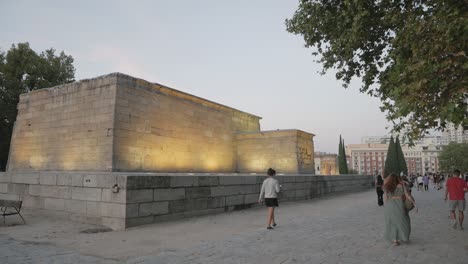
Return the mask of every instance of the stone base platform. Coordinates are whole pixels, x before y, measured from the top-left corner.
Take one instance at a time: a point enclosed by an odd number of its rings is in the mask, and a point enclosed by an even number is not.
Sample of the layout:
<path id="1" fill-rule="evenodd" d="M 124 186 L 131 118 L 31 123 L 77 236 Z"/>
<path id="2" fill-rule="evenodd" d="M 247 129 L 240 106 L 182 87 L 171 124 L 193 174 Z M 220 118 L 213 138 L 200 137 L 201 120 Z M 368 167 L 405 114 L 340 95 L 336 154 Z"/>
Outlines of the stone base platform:
<path id="1" fill-rule="evenodd" d="M 149 173 L 98 172 L 0 172 L 0 199 L 22 200 L 24 207 L 49 210 L 62 214 L 71 220 L 105 226 L 117 230 L 145 224 L 179 219 L 234 210 L 256 207 L 261 184 L 266 177 L 249 174 L 235 174 Z M 336 176 L 301 175 L 276 176 L 282 186 L 280 201 L 290 201 L 311 199 L 329 194 L 365 190 L 371 188 L 373 180 L 371 176 L 356 175 Z"/>

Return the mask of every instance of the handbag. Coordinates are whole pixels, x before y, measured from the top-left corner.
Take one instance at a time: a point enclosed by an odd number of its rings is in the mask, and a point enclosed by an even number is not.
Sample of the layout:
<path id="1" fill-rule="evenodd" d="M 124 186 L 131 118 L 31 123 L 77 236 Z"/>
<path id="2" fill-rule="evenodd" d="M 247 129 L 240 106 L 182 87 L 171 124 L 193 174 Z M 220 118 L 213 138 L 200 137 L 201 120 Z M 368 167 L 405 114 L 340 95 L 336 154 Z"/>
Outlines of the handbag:
<path id="1" fill-rule="evenodd" d="M 410 210 L 414 209 L 414 205 L 409 199 L 405 199 L 404 203 L 405 209 L 408 211 L 412 211 Z"/>
<path id="2" fill-rule="evenodd" d="M 413 203 L 408 199 L 406 197 L 407 192 L 405 184 L 403 182 L 404 193 L 405 191 L 404 200 L 404 206 L 407 212 L 411 211 L 415 207 Z M 409 194 L 413 200 L 415 199 Z"/>

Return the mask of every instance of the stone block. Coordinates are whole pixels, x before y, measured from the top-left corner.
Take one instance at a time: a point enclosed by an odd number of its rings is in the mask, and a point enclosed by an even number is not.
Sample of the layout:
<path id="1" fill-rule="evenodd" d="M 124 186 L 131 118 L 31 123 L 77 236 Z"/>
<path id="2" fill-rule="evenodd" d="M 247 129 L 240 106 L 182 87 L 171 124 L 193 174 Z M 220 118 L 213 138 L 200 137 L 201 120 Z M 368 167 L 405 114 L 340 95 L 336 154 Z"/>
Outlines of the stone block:
<path id="1" fill-rule="evenodd" d="M 208 198 L 207 205 L 207 206 L 209 209 L 216 208 L 224 208 L 225 204 L 225 197 L 210 197 L 212 198 Z"/>
<path id="2" fill-rule="evenodd" d="M 0 194 L 0 199 L 9 200 L 22 200 L 20 199 L 21 195 L 17 194 L 1 193 Z"/>
<path id="3" fill-rule="evenodd" d="M 65 200 L 65 205 L 64 203 L 65 209 L 65 210 L 73 213 L 86 215 L 86 201 L 72 200 Z"/>
<path id="4" fill-rule="evenodd" d="M 244 176 L 219 176 L 219 179 L 220 185 L 239 185 L 244 184 Z"/>
<path id="5" fill-rule="evenodd" d="M 56 180 L 57 185 L 66 186 L 72 186 L 72 175 L 64 173 L 60 173 L 62 174 L 58 174 Z"/>
<path id="6" fill-rule="evenodd" d="M 114 193 L 111 189 L 102 189 L 101 200 L 103 202 L 122 203 L 126 203 L 126 190 L 122 189 L 120 189 L 118 193 Z"/>
<path id="7" fill-rule="evenodd" d="M 126 227 L 127 228 L 148 224 L 150 224 L 154 222 L 154 217 L 152 216 L 143 216 L 145 217 L 141 217 L 127 218 L 125 219 Z"/>
<path id="8" fill-rule="evenodd" d="M 244 195 L 244 202 L 245 204 L 258 203 L 259 195 L 260 194 L 246 194 L 248 195 Z"/>
<path id="9" fill-rule="evenodd" d="M 198 186 L 215 186 L 219 185 L 219 176 L 198 176 Z"/>
<path id="10" fill-rule="evenodd" d="M 75 200 L 97 201 L 101 201 L 101 195 L 102 189 L 98 188 L 77 187 L 76 187 L 72 187 L 72 199 Z"/>
<path id="11" fill-rule="evenodd" d="M 127 203 L 149 202 L 153 201 L 153 189 L 139 189 L 135 190 L 128 190 L 126 191 L 127 195 Z"/>
<path id="12" fill-rule="evenodd" d="M 64 186 L 46 185 L 29 185 L 29 189 L 28 194 L 33 196 L 37 196 L 55 198 L 70 199 L 72 196 L 72 191 L 71 187 Z"/>
<path id="13" fill-rule="evenodd" d="M 0 183 L 0 193 L 7 193 L 8 191 L 8 185 L 10 184 L 6 183 Z"/>
<path id="14" fill-rule="evenodd" d="M 154 189 L 154 201 L 163 201 L 178 200 L 185 199 L 185 188 L 167 188 L 165 189 Z"/>
<path id="15" fill-rule="evenodd" d="M 211 195 L 212 197 L 223 196 L 228 196 L 244 194 L 249 194 L 256 193 L 256 187 L 253 185 L 232 185 L 228 186 L 221 186 L 211 187 Z"/>
<path id="16" fill-rule="evenodd" d="M 169 213 L 174 214 L 172 213 L 177 213 L 182 212 L 186 210 L 186 200 L 177 200 L 175 201 L 169 201 Z"/>
<path id="17" fill-rule="evenodd" d="M 88 187 L 97 187 L 97 176 L 95 175 L 83 175 L 83 182 L 81 186 Z"/>
<path id="18" fill-rule="evenodd" d="M 37 208 L 41 209 L 44 208 L 44 199 L 46 198 L 41 197 L 25 195 L 22 199 L 23 199 L 23 206 L 26 207 L 33 208 Z"/>
<path id="19" fill-rule="evenodd" d="M 41 185 L 56 185 L 57 183 L 57 175 L 58 174 L 54 173 L 41 172 L 39 178 L 41 179 L 39 180 Z"/>
<path id="20" fill-rule="evenodd" d="M 126 176 L 126 188 L 129 189 L 137 189 L 158 188 L 166 188 L 170 187 L 170 181 L 171 177 L 169 176 Z"/>
<path id="21" fill-rule="evenodd" d="M 71 185 L 74 186 L 79 186 L 79 187 L 83 186 L 83 181 L 84 175 L 82 174 L 70 174 L 71 178 Z"/>
<path id="22" fill-rule="evenodd" d="M 137 203 L 127 203 L 126 206 L 126 218 L 137 217 L 139 216 L 139 204 Z"/>
<path id="23" fill-rule="evenodd" d="M 141 203 L 139 207 L 139 211 L 138 216 L 142 216 L 157 215 L 167 214 L 169 211 L 169 202 L 165 201 L 167 202 L 155 202 L 145 203 Z"/>
<path id="24" fill-rule="evenodd" d="M 29 185 L 29 187 L 28 194 L 32 196 L 40 196 L 41 194 L 41 190 L 42 186 L 40 185 Z"/>
<path id="25" fill-rule="evenodd" d="M 100 207 L 100 202 L 86 201 L 86 215 L 94 217 L 99 217 L 101 216 Z"/>
<path id="26" fill-rule="evenodd" d="M 101 216 L 106 217 L 121 218 L 125 218 L 126 214 L 126 205 L 124 204 L 107 203 L 101 202 L 100 205 L 100 210 Z"/>
<path id="27" fill-rule="evenodd" d="M 11 182 L 14 183 L 34 184 L 39 184 L 39 173 L 14 173 L 16 174 L 12 175 Z"/>
<path id="28" fill-rule="evenodd" d="M 65 199 L 48 198 L 44 198 L 44 209 L 52 210 L 63 211 L 65 210 Z"/>
<path id="29" fill-rule="evenodd" d="M 115 218 L 106 217 L 102 217 L 101 220 L 101 224 L 114 230 L 124 230 L 126 226 L 126 221 L 125 219 Z"/>
<path id="30" fill-rule="evenodd" d="M 28 185 L 26 184 L 15 184 L 11 183 L 9 184 L 8 185 L 7 192 L 13 194 L 18 194 L 23 195 L 27 193 L 28 189 Z"/>
<path id="31" fill-rule="evenodd" d="M 195 176 L 171 176 L 170 179 L 170 187 L 188 187 L 197 186 L 198 184 L 198 178 Z"/>
<path id="32" fill-rule="evenodd" d="M 244 178 L 244 184 L 255 185 L 257 182 L 256 176 L 243 176 Z"/>
<path id="33" fill-rule="evenodd" d="M 186 187 L 185 190 L 185 195 L 186 199 L 203 198 L 210 197 L 211 195 L 211 188 L 209 187 Z"/>
<path id="34" fill-rule="evenodd" d="M 0 183 L 7 183 L 11 182 L 12 175 L 11 174 L 11 173 L 0 172 Z"/>
<path id="35" fill-rule="evenodd" d="M 202 198 L 198 199 L 195 199 L 185 200 L 185 211 L 191 211 L 207 209 L 208 207 L 208 198 Z"/>
<path id="36" fill-rule="evenodd" d="M 179 212 L 181 213 L 177 213 L 162 215 L 154 216 L 153 221 L 154 222 L 156 223 L 159 222 L 174 221 L 182 219 L 185 217 L 184 212 Z"/>
<path id="37" fill-rule="evenodd" d="M 234 196 L 227 196 L 226 199 L 226 206 L 236 205 L 243 204 L 244 202 L 244 195 L 238 195 Z"/>

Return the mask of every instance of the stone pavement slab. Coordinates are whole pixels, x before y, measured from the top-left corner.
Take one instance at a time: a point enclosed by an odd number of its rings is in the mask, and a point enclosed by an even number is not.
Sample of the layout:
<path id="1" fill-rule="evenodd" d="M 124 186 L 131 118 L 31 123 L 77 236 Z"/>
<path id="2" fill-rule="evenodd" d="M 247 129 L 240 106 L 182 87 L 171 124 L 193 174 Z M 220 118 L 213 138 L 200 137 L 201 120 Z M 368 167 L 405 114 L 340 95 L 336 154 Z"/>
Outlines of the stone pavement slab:
<path id="1" fill-rule="evenodd" d="M 411 212 L 412 227 L 411 242 L 395 247 L 383 240 L 383 208 L 377 206 L 377 197 L 373 190 L 359 193 L 347 194 L 302 202 L 281 204 L 277 211 L 278 227 L 271 231 L 265 229 L 265 209 L 261 208 L 238 211 L 229 213 L 137 227 L 128 230 L 93 234 L 84 234 L 79 231 L 92 226 L 73 224 L 55 219 L 39 220 L 33 221 L 38 217 L 32 217 L 31 224 L 14 226 L 0 227 L 0 256 L 7 256 L 7 263 L 81 263 L 266 263 L 380 263 L 416 263 L 468 263 L 468 231 L 454 230 L 449 227 L 447 204 L 442 200 L 443 192 L 432 190 L 428 192 L 413 192 L 418 204 L 419 212 Z"/>

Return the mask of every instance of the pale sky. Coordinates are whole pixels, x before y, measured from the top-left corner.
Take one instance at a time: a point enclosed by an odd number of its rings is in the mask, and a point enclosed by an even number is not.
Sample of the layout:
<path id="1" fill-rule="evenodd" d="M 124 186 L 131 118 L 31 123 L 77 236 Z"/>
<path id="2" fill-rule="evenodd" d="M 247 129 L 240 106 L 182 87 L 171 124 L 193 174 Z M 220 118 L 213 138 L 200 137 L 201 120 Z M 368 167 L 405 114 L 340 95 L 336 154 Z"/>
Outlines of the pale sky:
<path id="1" fill-rule="evenodd" d="M 7 51 L 13 43 L 28 42 L 35 51 L 39 52 L 52 47 L 74 57 L 77 80 L 95 77 L 113 72 L 120 72 L 173 88 L 260 116 L 262 130 L 285 129 L 299 129 L 315 134 L 315 150 L 337 153 L 340 133 L 344 138 L 346 144 L 359 143 L 362 136 L 386 135 L 388 123 L 379 109 L 380 100 L 359 93 L 360 80 L 356 80 L 346 91 L 331 72 L 323 77 L 318 72 L 322 66 L 314 62 L 310 49 L 305 49 L 303 39 L 287 32 L 283 20 L 292 17 L 299 1 L 269 0 L 251 0 L 229 1 L 214 0 L 146 1 L 14 1 L 0 0 L 0 49 Z"/>

